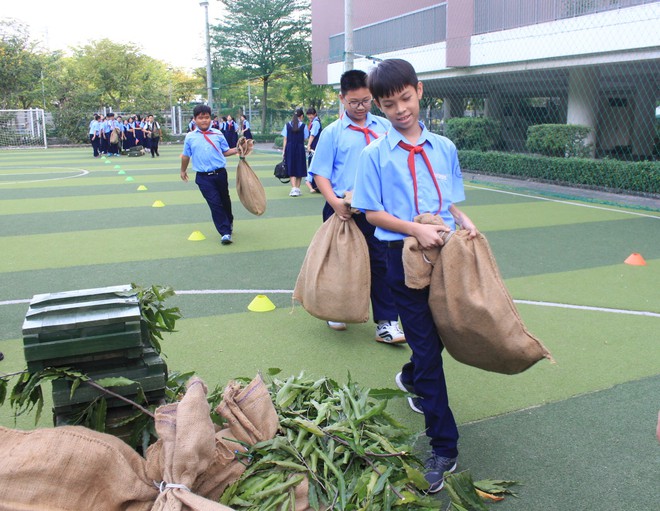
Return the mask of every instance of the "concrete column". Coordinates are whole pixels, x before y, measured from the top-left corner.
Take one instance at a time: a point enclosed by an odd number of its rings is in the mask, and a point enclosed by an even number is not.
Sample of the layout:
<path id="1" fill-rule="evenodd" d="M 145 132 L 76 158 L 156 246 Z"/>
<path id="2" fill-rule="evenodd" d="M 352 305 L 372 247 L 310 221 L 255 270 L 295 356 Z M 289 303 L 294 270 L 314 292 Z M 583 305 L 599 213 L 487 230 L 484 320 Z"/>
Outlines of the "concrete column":
<path id="1" fill-rule="evenodd" d="M 593 128 L 585 141 L 591 144 L 591 156 L 593 157 L 595 153 L 596 141 L 596 128 L 599 92 L 599 74 L 597 70 L 593 68 L 578 68 L 570 70 L 569 79 L 568 91 L 567 124 L 587 126 Z"/>
<path id="2" fill-rule="evenodd" d="M 497 91 L 491 91 L 485 101 L 484 115 L 495 120 L 501 121 L 503 114 L 503 98 L 501 92 Z"/>
<path id="3" fill-rule="evenodd" d="M 634 96 L 633 124 L 631 134 L 632 155 L 636 157 L 647 157 L 651 155 L 653 150 L 655 130 L 655 110 L 656 106 L 655 91 L 638 87 Z"/>
<path id="4" fill-rule="evenodd" d="M 444 116 L 443 118 L 445 121 L 453 117 L 462 117 L 464 112 L 462 111 L 462 107 L 463 103 L 462 98 L 458 96 L 450 96 L 444 98 L 443 105 Z"/>

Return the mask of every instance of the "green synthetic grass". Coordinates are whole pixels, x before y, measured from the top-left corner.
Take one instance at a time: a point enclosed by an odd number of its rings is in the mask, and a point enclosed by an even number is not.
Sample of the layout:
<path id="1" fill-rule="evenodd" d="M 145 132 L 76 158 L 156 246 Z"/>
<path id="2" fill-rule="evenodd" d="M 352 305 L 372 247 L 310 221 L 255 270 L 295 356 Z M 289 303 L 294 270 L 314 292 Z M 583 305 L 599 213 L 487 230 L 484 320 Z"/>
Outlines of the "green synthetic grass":
<path id="1" fill-rule="evenodd" d="M 266 187 L 268 206 L 263 218 L 248 214 L 237 200 L 234 185 L 236 159 L 229 158 L 230 182 L 235 218 L 235 244 L 221 247 L 207 208 L 194 182 L 184 183 L 179 180 L 179 146 L 163 146 L 160 158 L 117 158 L 108 164 L 92 159 L 90 149 L 0 152 L 0 303 L 0 350 L 7 356 L 0 369 L 5 373 L 23 368 L 21 327 L 29 299 L 35 294 L 129 283 L 170 285 L 182 292 L 170 301 L 182 308 L 184 318 L 162 344 L 171 370 L 195 370 L 212 386 L 278 366 L 286 374 L 305 373 L 345 380 L 348 375 L 368 388 L 394 387 L 393 377 L 411 354 L 406 346 L 386 346 L 373 342 L 373 324 L 351 325 L 347 332 L 335 332 L 297 306 L 292 309 L 290 293 L 311 238 L 321 222 L 322 197 L 304 192 L 301 198 L 288 198 L 289 187 L 271 176 L 278 154 L 255 153 L 248 159 Z M 646 316 L 521 304 L 517 307 L 528 328 L 544 341 L 556 359 L 556 365 L 543 360 L 519 376 L 491 374 L 459 364 L 445 355 L 450 400 L 461 430 L 461 465 L 472 469 L 479 478 L 514 478 L 524 481 L 520 500 L 509 499 L 496 508 L 510 510 L 625 509 L 618 504 L 599 500 L 598 473 L 609 487 L 620 471 L 626 472 L 620 492 L 639 490 L 630 473 L 634 451 L 621 453 L 625 462 L 617 460 L 611 431 L 640 436 L 643 430 L 632 418 L 652 401 L 649 390 L 657 389 L 660 355 L 658 348 L 660 325 L 660 212 L 587 202 L 542 200 L 480 184 L 478 189 L 467 187 L 464 208 L 488 238 L 513 299 L 656 313 Z M 393 400 L 388 409 L 414 431 L 423 431 L 422 417 L 409 411 L 405 400 Z M 246 310 L 256 292 L 265 292 L 278 308 L 270 313 L 254 313 Z M 648 266 L 634 267 L 622 263 L 631 252 L 642 252 Z M 590 486 L 581 494 L 578 469 L 586 467 Z M 0 407 L 0 425 L 14 426 L 7 406 Z M 645 500 L 631 494 L 631 509 L 651 509 Z M 646 438 L 635 443 L 627 438 L 621 449 L 635 445 L 650 449 Z M 207 236 L 204 242 L 186 240 L 197 229 Z M 33 428 L 31 417 L 21 417 L 17 427 Z M 62 180 L 77 169 L 87 169 L 88 175 Z M 658 467 L 640 455 L 644 469 Z M 163 200 L 165 208 L 151 208 L 154 200 Z M 39 425 L 51 424 L 47 412 Z M 117 163 L 127 175 L 118 175 Z M 140 183 L 149 190 L 136 191 Z"/>

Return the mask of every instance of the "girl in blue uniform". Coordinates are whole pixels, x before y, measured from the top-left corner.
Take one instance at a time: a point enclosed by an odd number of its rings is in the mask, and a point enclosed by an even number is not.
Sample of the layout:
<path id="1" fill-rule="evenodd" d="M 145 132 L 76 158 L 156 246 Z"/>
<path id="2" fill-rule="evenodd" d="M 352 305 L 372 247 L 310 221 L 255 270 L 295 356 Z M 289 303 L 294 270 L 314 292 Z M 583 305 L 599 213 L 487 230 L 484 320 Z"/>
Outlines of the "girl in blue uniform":
<path id="1" fill-rule="evenodd" d="M 133 129 L 133 116 L 129 116 L 126 122 L 124 133 L 125 140 L 124 141 L 124 149 L 129 150 L 135 145 L 135 141 Z"/>
<path id="2" fill-rule="evenodd" d="M 243 113 L 240 117 L 241 121 L 241 128 L 242 136 L 246 138 L 247 139 L 252 139 L 253 137 L 250 128 L 250 124 L 245 115 Z"/>
<path id="3" fill-rule="evenodd" d="M 230 148 L 233 148 L 237 146 L 238 136 L 238 127 L 232 116 L 228 114 L 226 125 L 226 138 Z"/>
<path id="4" fill-rule="evenodd" d="M 299 107 L 294 113 L 292 120 L 285 125 L 281 133 L 284 138 L 283 145 L 284 158 L 292 187 L 289 196 L 296 197 L 301 195 L 300 188 L 301 180 L 307 176 L 306 150 L 305 141 L 309 136 L 309 131 L 303 120 L 303 110 Z"/>

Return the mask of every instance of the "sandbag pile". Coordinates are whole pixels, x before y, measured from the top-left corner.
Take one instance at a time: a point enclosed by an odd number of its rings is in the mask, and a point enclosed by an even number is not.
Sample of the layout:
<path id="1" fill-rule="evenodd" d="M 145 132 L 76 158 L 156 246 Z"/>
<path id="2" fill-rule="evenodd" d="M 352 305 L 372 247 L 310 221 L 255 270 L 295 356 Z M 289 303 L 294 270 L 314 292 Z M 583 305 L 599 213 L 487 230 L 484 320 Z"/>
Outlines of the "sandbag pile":
<path id="1" fill-rule="evenodd" d="M 266 195 L 264 187 L 256 174 L 245 159 L 253 150 L 254 140 L 241 137 L 238 141 L 237 146 L 237 150 L 240 157 L 237 168 L 236 175 L 236 190 L 240 201 L 247 210 L 253 214 L 259 216 L 265 212 L 266 208 Z"/>
<path id="2" fill-rule="evenodd" d="M 429 285 L 429 304 L 437 330 L 447 351 L 458 361 L 485 370 L 506 374 L 515 374 L 525 370 L 543 358 L 553 359 L 543 343 L 527 330 L 503 282 L 496 262 L 486 238 L 480 234 L 473 240 L 468 239 L 468 231 L 460 230 L 445 235 L 445 245 L 428 250 L 422 250 L 413 236 L 404 240 L 403 260 L 407 287 L 421 289 Z M 442 225 L 442 220 L 439 216 L 426 213 L 415 218 L 415 222 Z"/>
<path id="3" fill-rule="evenodd" d="M 343 221 L 333 214 L 316 232 L 309 246 L 294 288 L 293 299 L 299 302 L 308 313 L 322 320 L 349 323 L 363 323 L 369 321 L 371 279 L 368 247 L 364 236 L 353 219 Z"/>
<path id="4" fill-rule="evenodd" d="M 195 511 L 225 511 L 231 509 L 217 502 L 224 489 L 240 477 L 246 467 L 239 454 L 246 450 L 242 443 L 251 445 L 274 437 L 278 427 L 278 417 L 267 389 L 258 376 L 245 388 L 231 381 L 224 391 L 223 400 L 216 410 L 226 421 L 226 428 L 216 432 L 210 417 L 206 385 L 198 378 L 191 379 L 182 401 L 157 408 L 155 425 L 159 440 L 148 449 L 145 460 L 119 438 L 77 426 L 22 431 L 0 428 L 0 511 L 67 511 L 92 509 L 106 511 L 186 510 Z"/>

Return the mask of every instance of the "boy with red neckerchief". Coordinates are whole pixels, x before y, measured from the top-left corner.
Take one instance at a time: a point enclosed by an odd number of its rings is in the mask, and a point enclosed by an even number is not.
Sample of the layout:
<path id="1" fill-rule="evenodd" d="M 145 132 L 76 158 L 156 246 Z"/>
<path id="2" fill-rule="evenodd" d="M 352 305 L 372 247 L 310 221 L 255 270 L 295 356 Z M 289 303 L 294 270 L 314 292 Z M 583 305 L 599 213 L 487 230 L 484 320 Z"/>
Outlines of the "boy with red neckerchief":
<path id="1" fill-rule="evenodd" d="M 418 397 L 408 398 L 412 409 L 424 414 L 427 435 L 433 452 L 426 462 L 425 477 L 430 486 L 428 492 L 433 493 L 440 491 L 444 484 L 444 473 L 455 471 L 458 452 L 458 431 L 449 403 L 442 362 L 443 343 L 437 332 L 428 303 L 429 289 L 411 289 L 406 286 L 402 259 L 403 239 L 413 235 L 424 249 L 442 245 L 441 232 L 455 229 L 457 224 L 469 231 L 471 240 L 479 233 L 474 223 L 454 205 L 465 199 L 462 177 L 456 147 L 449 139 L 429 132 L 419 120 L 420 103 L 424 88 L 411 64 L 401 59 L 389 59 L 382 62 L 369 73 L 367 84 L 376 104 L 393 125 L 387 134 L 367 146 L 361 153 L 351 205 L 365 212 L 367 220 L 376 226 L 375 236 L 387 244 L 388 281 L 401 318 L 407 341 L 412 351 L 411 359 L 395 377 L 398 387 Z M 414 217 L 427 212 L 440 215 L 446 226 L 414 223 Z"/>
<path id="2" fill-rule="evenodd" d="M 399 326 L 398 319 L 399 315 L 386 279 L 386 245 L 374 236 L 374 226 L 369 223 L 362 214 L 353 215 L 342 197 L 353 188 L 359 155 L 366 146 L 380 137 L 384 136 L 391 126 L 389 120 L 370 114 L 372 99 L 366 80 L 366 73 L 360 70 L 348 70 L 341 76 L 339 98 L 345 109 L 344 115 L 321 131 L 309 172 L 326 201 L 322 213 L 324 222 L 334 214 L 343 221 L 353 218 L 364 236 L 369 250 L 371 281 L 370 295 L 375 325 L 375 340 L 382 343 L 391 344 L 404 343 L 406 339 Z M 335 330 L 346 330 L 346 323 L 329 321 L 328 326 Z"/>
<path id="3" fill-rule="evenodd" d="M 211 109 L 206 105 L 197 105 L 192 112 L 196 128 L 185 135 L 183 152 L 181 156 L 180 177 L 184 182 L 188 182 L 187 168 L 191 160 L 196 173 L 195 181 L 209 206 L 214 224 L 221 237 L 221 245 L 228 245 L 232 243 L 233 218 L 231 201 L 228 186 L 228 178 L 226 168 L 226 157 L 238 153 L 236 148 L 230 148 L 227 141 L 220 130 L 211 127 Z"/>

